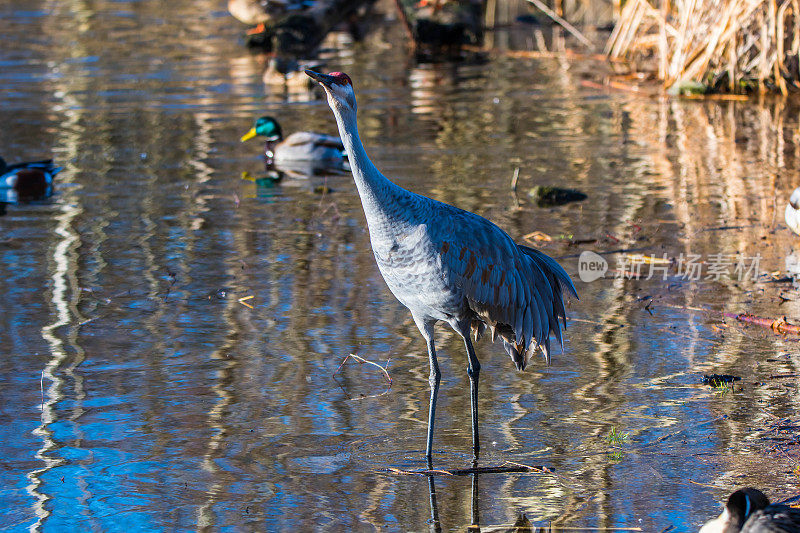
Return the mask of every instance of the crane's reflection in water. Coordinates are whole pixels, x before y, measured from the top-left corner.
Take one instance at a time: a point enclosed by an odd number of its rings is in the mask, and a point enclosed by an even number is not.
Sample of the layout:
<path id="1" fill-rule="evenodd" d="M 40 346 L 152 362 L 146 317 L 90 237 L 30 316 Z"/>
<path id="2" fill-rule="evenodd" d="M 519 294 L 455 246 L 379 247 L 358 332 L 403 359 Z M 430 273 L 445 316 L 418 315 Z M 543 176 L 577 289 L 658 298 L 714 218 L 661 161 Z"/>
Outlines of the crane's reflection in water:
<path id="1" fill-rule="evenodd" d="M 470 520 L 466 529 L 470 531 L 480 532 L 482 527 L 488 531 L 504 531 L 516 533 L 549 533 L 552 529 L 548 526 L 534 526 L 524 512 L 517 512 L 513 522 L 497 524 L 487 524 L 481 525 L 480 508 L 481 495 L 479 485 L 479 479 L 482 474 L 476 472 L 468 475 L 471 479 L 470 490 L 471 500 L 470 511 Z M 429 530 L 434 533 L 438 533 L 444 530 L 451 530 L 455 528 L 450 524 L 444 524 L 440 522 L 436 491 L 436 474 L 426 475 L 427 479 L 430 509 Z"/>

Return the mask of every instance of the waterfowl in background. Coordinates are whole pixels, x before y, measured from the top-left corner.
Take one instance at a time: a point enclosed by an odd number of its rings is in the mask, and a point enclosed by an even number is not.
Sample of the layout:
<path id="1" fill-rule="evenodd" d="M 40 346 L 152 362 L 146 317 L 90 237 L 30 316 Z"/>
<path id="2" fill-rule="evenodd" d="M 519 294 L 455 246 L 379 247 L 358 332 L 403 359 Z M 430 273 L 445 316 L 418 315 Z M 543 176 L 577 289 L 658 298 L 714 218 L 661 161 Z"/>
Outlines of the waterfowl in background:
<path id="1" fill-rule="evenodd" d="M 257 119 L 252 127 L 240 140 L 244 142 L 257 136 L 266 137 L 265 156 L 267 165 L 289 165 L 295 162 L 307 161 L 314 162 L 318 168 L 343 168 L 346 161 L 346 156 L 343 144 L 339 137 L 312 132 L 295 132 L 284 139 L 280 125 L 273 117 L 265 116 Z"/>
<path id="2" fill-rule="evenodd" d="M 256 27 L 248 31 L 248 34 L 260 33 L 265 31 L 265 24 L 273 21 L 281 16 L 293 11 L 303 10 L 313 6 L 314 2 L 310 0 L 228 0 L 227 6 L 229 12 L 233 17 L 247 25 Z"/>
<path id="3" fill-rule="evenodd" d="M 770 504 L 769 499 L 759 490 L 752 488 L 745 488 L 736 491 L 729 497 L 723 511 L 719 517 L 708 522 L 700 529 L 700 533 L 800 533 L 800 510 L 781 504 Z"/>
<path id="4" fill-rule="evenodd" d="M 21 200 L 39 199 L 49 196 L 52 192 L 52 184 L 54 176 L 63 169 L 54 165 L 52 160 L 46 160 L 30 162 L 23 162 L 9 165 L 0 157 L 0 200 L 11 203 Z"/>
<path id="5" fill-rule="evenodd" d="M 800 186 L 794 190 L 789 199 L 789 203 L 786 207 L 785 214 L 785 220 L 789 228 L 796 234 L 800 234 Z"/>

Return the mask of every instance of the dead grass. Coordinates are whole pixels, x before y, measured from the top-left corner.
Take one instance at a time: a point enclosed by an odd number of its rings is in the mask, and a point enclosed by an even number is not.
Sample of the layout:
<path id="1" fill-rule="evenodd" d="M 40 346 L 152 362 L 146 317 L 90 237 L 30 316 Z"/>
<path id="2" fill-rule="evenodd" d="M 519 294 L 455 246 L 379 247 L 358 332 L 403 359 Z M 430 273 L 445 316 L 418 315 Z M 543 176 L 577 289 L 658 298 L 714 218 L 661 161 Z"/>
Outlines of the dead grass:
<path id="1" fill-rule="evenodd" d="M 742 92 L 754 88 L 760 90 L 774 89 L 786 94 L 791 88 L 800 89 L 800 72 L 798 68 L 798 53 L 800 49 L 800 0 L 628 0 L 621 11 L 619 19 L 606 45 L 606 53 L 612 58 L 626 58 L 639 68 L 651 70 L 670 88 L 690 81 L 699 82 L 715 90 Z"/>

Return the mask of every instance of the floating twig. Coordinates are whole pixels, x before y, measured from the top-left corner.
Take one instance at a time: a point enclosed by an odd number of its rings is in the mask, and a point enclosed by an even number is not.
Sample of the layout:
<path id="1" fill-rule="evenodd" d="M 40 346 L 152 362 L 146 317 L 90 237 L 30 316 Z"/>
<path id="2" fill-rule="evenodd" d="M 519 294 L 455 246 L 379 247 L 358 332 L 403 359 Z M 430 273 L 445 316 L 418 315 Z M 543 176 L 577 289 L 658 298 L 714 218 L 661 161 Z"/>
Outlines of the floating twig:
<path id="1" fill-rule="evenodd" d="M 364 364 L 364 363 L 372 365 L 380 369 L 385 377 L 390 388 L 392 384 L 392 379 L 389 374 L 387 370 L 390 360 L 391 359 L 387 360 L 386 367 L 382 366 L 379 364 L 365 359 L 355 354 L 351 354 L 347 355 L 337 368 L 333 375 L 335 376 L 341 369 L 348 359 L 352 358 L 360 363 Z"/>
<path id="2" fill-rule="evenodd" d="M 520 167 L 516 167 L 511 181 L 511 194 L 514 204 L 514 209 L 519 211 L 520 207 L 520 203 L 519 199 L 517 195 L 517 185 L 519 174 Z"/>
<path id="3" fill-rule="evenodd" d="M 722 314 L 728 318 L 732 318 L 742 322 L 758 325 L 767 328 L 769 328 L 778 333 L 787 333 L 795 335 L 800 335 L 800 326 L 788 323 L 785 317 L 774 319 L 759 317 L 748 313 L 736 314 L 727 312 Z"/>
<path id="4" fill-rule="evenodd" d="M 387 469 L 390 473 L 402 475 L 416 475 L 435 476 L 439 475 L 456 476 L 462 476 L 474 474 L 493 473 L 521 473 L 532 472 L 550 474 L 555 474 L 552 470 L 543 466 L 532 466 L 506 461 L 500 465 L 452 469 L 424 469 L 406 470 L 391 467 Z"/>
<path id="5" fill-rule="evenodd" d="M 544 242 L 550 242 L 554 239 L 549 235 L 539 231 L 534 231 L 523 236 L 522 239 L 529 243 Z"/>
<path id="6" fill-rule="evenodd" d="M 635 527 L 602 527 L 604 526 L 596 527 L 580 527 L 562 526 L 558 526 L 558 531 L 644 531 L 642 528 L 634 526 Z"/>
<path id="7" fill-rule="evenodd" d="M 520 167 L 516 167 L 511 181 L 511 188 L 514 193 L 516 193 L 517 189 L 518 178 L 519 178 Z"/>
<path id="8" fill-rule="evenodd" d="M 697 482 L 693 480 L 689 479 L 687 481 L 692 484 L 704 487 L 716 489 L 717 489 L 721 488 L 715 485 Z"/>
<path id="9" fill-rule="evenodd" d="M 751 99 L 748 95 L 712 93 L 710 94 L 683 94 L 678 97 L 683 99 L 700 100 L 734 101 L 747 101 Z"/>
<path id="10" fill-rule="evenodd" d="M 251 309 L 255 309 L 254 308 L 251 304 L 247 303 L 247 301 L 254 298 L 254 296 L 253 295 L 249 295 L 238 299 L 238 302 L 243 305 Z"/>
<path id="11" fill-rule="evenodd" d="M 650 91 L 643 91 L 639 86 L 627 84 L 617 81 L 608 80 L 605 84 L 598 83 L 590 80 L 582 80 L 580 84 L 584 87 L 601 90 L 605 90 L 612 89 L 625 92 L 651 97 L 657 96 L 657 93 Z"/>

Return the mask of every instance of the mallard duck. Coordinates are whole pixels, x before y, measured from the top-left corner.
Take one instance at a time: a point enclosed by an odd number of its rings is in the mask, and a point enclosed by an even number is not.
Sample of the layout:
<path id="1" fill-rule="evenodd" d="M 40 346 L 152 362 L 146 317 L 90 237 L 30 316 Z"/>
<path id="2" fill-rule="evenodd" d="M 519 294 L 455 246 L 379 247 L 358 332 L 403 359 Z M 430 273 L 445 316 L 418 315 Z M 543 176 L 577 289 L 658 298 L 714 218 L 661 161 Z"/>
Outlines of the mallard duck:
<path id="1" fill-rule="evenodd" d="M 4 196 L 3 201 L 14 202 L 20 199 L 36 199 L 46 197 L 51 193 L 53 178 L 63 168 L 54 166 L 52 160 L 46 160 L 30 162 L 23 162 L 9 165 L 0 157 L 0 195 Z"/>
<path id="2" fill-rule="evenodd" d="M 785 215 L 785 220 L 789 228 L 796 234 L 800 234 L 800 186 L 794 190 L 790 197 L 788 205 L 786 206 Z"/>
<path id="3" fill-rule="evenodd" d="M 745 488 L 736 491 L 728 498 L 725 508 L 719 517 L 708 522 L 700 529 L 700 533 L 800 533 L 800 510 L 781 504 L 770 504 L 769 499 L 759 490 L 752 488 Z"/>
<path id="4" fill-rule="evenodd" d="M 282 16 L 290 12 L 306 9 L 315 3 L 311 0 L 228 0 L 227 7 L 231 15 L 239 21 L 251 26 L 257 27 L 248 31 L 249 34 L 261 33 L 265 31 L 265 24 L 273 21 L 278 17 Z"/>
<path id="5" fill-rule="evenodd" d="M 296 132 L 284 139 L 280 125 L 274 117 L 264 116 L 256 120 L 253 127 L 241 138 L 242 143 L 257 136 L 266 137 L 265 156 L 268 165 L 274 164 L 278 165 L 301 161 L 311 161 L 317 163 L 317 167 L 336 167 L 341 168 L 346 160 L 346 156 L 343 144 L 339 137 L 312 132 Z"/>

